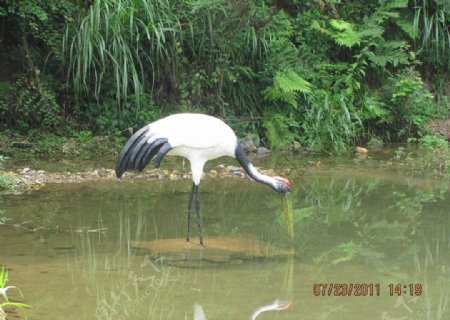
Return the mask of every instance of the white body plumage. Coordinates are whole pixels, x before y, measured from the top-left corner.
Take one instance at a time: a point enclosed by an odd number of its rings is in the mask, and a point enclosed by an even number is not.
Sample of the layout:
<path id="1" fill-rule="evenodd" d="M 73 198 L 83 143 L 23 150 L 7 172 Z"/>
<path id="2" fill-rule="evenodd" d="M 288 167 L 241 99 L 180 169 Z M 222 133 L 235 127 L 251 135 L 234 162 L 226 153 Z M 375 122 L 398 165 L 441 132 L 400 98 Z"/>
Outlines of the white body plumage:
<path id="1" fill-rule="evenodd" d="M 149 137 L 148 143 L 150 144 L 158 138 L 167 138 L 168 142 L 172 148 L 167 154 L 184 157 L 190 161 L 193 181 L 197 186 L 200 182 L 204 165 L 208 161 L 223 156 L 229 156 L 234 157 L 237 141 L 237 139 L 232 129 L 220 119 L 207 115 L 201 114 L 183 113 L 169 116 L 152 123 L 148 125 Z"/>

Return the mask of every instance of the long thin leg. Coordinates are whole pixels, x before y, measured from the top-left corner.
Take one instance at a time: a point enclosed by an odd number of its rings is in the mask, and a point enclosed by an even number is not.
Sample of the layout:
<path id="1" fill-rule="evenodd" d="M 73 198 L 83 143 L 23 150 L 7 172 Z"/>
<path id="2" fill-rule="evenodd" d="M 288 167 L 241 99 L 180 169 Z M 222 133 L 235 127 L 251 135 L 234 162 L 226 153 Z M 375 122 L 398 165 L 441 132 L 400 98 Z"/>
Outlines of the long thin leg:
<path id="1" fill-rule="evenodd" d="M 195 185 L 193 182 L 189 200 L 188 207 L 188 211 L 187 228 L 186 241 L 189 242 L 190 234 L 190 219 L 191 213 L 192 203 L 194 196 Z"/>
<path id="2" fill-rule="evenodd" d="M 201 225 L 200 203 L 199 194 L 198 189 L 199 191 L 199 186 L 197 185 L 195 185 L 195 195 L 196 211 L 198 227 L 198 233 L 200 244 L 201 245 L 203 246 L 202 223 Z"/>

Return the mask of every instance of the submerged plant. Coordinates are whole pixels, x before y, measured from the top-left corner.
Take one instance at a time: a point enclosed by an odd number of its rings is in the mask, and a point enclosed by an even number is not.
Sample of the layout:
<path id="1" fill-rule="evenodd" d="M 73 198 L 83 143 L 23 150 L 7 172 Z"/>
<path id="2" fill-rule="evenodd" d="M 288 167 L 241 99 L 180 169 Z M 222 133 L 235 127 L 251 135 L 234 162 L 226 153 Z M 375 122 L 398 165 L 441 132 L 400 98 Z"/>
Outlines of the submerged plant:
<path id="1" fill-rule="evenodd" d="M 31 307 L 28 305 L 23 303 L 17 302 L 11 302 L 8 297 L 7 294 L 8 290 L 15 289 L 19 292 L 22 297 L 23 295 L 19 288 L 15 286 L 5 286 L 7 281 L 8 281 L 8 272 L 2 265 L 2 269 L 0 271 L 0 320 L 6 319 L 7 317 L 7 312 L 3 309 L 6 307 L 11 307 L 22 308 Z"/>
<path id="2" fill-rule="evenodd" d="M 394 153 L 392 160 L 401 166 L 406 165 L 411 169 L 421 172 L 432 173 L 441 175 L 443 174 L 448 175 L 448 168 L 450 164 L 450 146 L 447 141 L 437 136 L 431 135 L 426 135 L 420 138 L 409 138 L 407 143 L 418 143 L 418 149 L 413 149 L 412 151 L 408 151 L 403 147 L 399 147 Z"/>

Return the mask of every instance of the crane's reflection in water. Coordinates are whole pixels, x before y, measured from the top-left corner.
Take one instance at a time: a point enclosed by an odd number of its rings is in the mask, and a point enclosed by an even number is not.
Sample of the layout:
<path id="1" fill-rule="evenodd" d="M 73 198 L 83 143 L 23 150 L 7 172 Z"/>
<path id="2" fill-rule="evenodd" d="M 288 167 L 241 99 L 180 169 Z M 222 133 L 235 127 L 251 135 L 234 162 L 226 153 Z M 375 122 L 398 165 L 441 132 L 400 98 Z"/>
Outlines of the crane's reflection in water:
<path id="1" fill-rule="evenodd" d="M 283 302 L 277 299 L 273 303 L 259 307 L 251 316 L 250 319 L 252 320 L 256 320 L 258 316 L 265 312 L 272 311 L 277 311 L 284 310 L 288 309 L 291 305 L 293 301 Z M 194 320 L 207 320 L 206 316 L 201 305 L 195 303 L 194 308 Z"/>
<path id="2" fill-rule="evenodd" d="M 289 309 L 292 305 L 294 300 L 293 293 L 294 262 L 293 258 L 293 254 L 290 254 L 286 262 L 286 271 L 284 284 L 282 289 L 283 293 L 279 295 L 283 298 L 277 298 L 272 302 L 267 304 L 261 305 L 254 310 L 254 311 L 248 319 L 255 320 L 262 314 L 266 312 L 277 311 L 281 311 Z M 205 313 L 202 306 L 196 302 L 194 304 L 194 320 L 207 320 Z M 246 319 L 245 315 L 240 315 L 239 319 L 240 318 Z"/>

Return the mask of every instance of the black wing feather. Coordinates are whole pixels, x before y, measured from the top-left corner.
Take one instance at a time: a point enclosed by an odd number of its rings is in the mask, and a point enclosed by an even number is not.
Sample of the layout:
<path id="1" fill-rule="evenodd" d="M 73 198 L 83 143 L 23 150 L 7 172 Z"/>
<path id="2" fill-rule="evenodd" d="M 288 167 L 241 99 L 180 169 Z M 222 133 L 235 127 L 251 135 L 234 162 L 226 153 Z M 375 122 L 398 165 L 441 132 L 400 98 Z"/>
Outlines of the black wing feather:
<path id="1" fill-rule="evenodd" d="M 155 166 L 157 169 L 160 165 L 162 158 L 172 149 L 171 145 L 167 142 L 163 144 L 162 144 L 158 151 L 155 161 Z"/>
<path id="2" fill-rule="evenodd" d="M 133 148 L 133 150 L 130 149 L 131 154 L 129 159 L 128 161 L 127 168 L 131 170 L 136 170 L 137 168 L 137 161 L 138 155 L 144 153 L 147 147 L 148 147 L 154 144 L 154 142 L 150 144 L 148 143 L 147 142 L 150 137 L 146 136 L 145 138 L 140 140 Z"/>
<path id="3" fill-rule="evenodd" d="M 137 170 L 142 171 L 143 169 L 156 154 L 158 158 L 157 161 L 158 167 L 163 156 L 172 148 L 168 142 L 168 138 L 161 138 L 155 139 L 152 143 L 148 143 L 148 139 L 150 139 L 151 135 L 148 130 L 148 127 L 144 127 L 135 133 L 128 141 L 122 149 L 116 163 L 116 174 L 119 179 L 126 170 Z M 162 148 L 164 152 L 161 154 L 160 152 Z"/>
<path id="4" fill-rule="evenodd" d="M 168 145 L 169 145 L 170 149 L 168 150 L 172 149 L 166 138 L 158 138 L 151 144 L 153 145 L 146 147 L 148 148 L 143 148 L 143 152 L 140 152 L 140 153 L 136 159 L 136 163 L 135 168 L 137 168 L 137 170 L 142 171 L 144 168 L 149 162 L 156 155 L 163 146 Z"/>
<path id="5" fill-rule="evenodd" d="M 122 149 L 118 157 L 116 164 L 116 175 L 119 179 L 125 171 L 129 169 L 130 169 L 128 165 L 132 150 L 139 141 L 142 140 L 148 131 L 148 127 L 143 127 L 134 134 L 133 135 L 127 142 Z"/>

